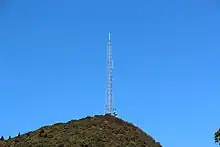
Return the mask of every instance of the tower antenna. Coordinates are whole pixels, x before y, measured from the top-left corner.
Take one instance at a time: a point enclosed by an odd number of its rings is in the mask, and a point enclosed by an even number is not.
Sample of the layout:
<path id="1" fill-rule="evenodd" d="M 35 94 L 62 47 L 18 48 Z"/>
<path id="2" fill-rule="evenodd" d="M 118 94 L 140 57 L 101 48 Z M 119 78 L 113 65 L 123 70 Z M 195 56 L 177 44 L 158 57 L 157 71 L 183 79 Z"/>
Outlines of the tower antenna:
<path id="1" fill-rule="evenodd" d="M 115 116 L 117 115 L 115 111 L 115 109 L 113 109 L 112 98 L 113 97 L 112 92 L 113 94 L 112 85 L 113 77 L 112 73 L 113 69 L 112 51 L 111 33 L 109 32 L 108 36 L 107 51 L 107 97 L 106 112 L 105 112 L 106 114 L 115 115 Z"/>

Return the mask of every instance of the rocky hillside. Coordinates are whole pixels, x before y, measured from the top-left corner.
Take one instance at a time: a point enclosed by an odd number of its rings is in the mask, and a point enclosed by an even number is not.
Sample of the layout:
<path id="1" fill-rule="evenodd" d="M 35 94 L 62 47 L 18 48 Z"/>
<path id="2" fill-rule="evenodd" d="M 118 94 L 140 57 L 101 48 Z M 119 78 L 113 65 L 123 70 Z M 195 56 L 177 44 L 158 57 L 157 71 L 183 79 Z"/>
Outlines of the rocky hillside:
<path id="1" fill-rule="evenodd" d="M 46 126 L 39 129 L 35 131 L 27 132 L 29 133 L 22 134 L 14 138 L 8 139 L 0 142 L 0 147 L 162 147 L 160 143 L 156 142 L 153 138 L 141 130 L 137 127 L 119 118 L 109 115 L 97 115 L 93 117 L 88 117 L 78 120 L 73 120 L 66 123 L 61 123 L 55 124 L 51 126 Z"/>

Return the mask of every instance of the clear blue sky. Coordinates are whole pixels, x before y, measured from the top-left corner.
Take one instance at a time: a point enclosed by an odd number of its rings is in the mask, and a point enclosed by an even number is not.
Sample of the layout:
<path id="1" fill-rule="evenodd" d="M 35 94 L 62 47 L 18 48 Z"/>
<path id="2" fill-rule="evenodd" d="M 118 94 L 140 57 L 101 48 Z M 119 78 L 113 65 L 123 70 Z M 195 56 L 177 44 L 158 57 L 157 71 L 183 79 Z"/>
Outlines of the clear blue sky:
<path id="1" fill-rule="evenodd" d="M 220 101 L 220 70 L 219 66 L 220 44 L 220 0 L 134 0 L 116 0 L 82 0 L 78 1 L 68 0 L 0 0 L 0 96 L 1 103 L 0 135 L 13 136 L 19 132 L 23 133 L 56 122 L 65 122 L 72 119 L 77 119 L 85 116 L 104 113 L 106 77 L 106 47 L 108 31 L 112 31 L 113 53 L 115 67 L 114 74 L 115 78 L 114 87 L 115 104 L 119 112 L 120 117 L 139 126 L 146 132 L 151 135 L 165 147 L 215 147 L 213 136 L 214 131 L 220 127 L 219 107 Z"/>

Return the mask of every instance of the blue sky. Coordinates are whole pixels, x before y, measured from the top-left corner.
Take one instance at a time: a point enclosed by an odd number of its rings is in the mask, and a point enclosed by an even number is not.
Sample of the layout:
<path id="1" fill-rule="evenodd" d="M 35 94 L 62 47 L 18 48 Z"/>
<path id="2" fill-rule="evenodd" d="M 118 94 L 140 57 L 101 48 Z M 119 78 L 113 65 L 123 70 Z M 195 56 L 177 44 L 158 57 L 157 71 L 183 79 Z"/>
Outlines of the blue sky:
<path id="1" fill-rule="evenodd" d="M 106 80 L 106 48 L 108 31 L 112 31 L 113 55 L 115 67 L 114 72 L 114 101 L 120 117 L 127 121 L 134 123 L 157 140 L 165 147 L 215 147 L 213 136 L 214 131 L 220 127 L 219 107 L 220 99 L 220 72 L 219 65 L 220 45 L 219 41 L 220 27 L 220 0 L 186 0 L 182 1 L 172 0 L 160 0 L 154 1 L 144 0 L 128 1 L 102 0 L 82 0 L 78 1 L 68 0 L 38 0 L 34 1 L 26 0 L 1 0 L 0 7 L 0 97 L 1 103 L 0 135 L 13 136 L 19 132 L 23 133 L 40 127 L 58 122 L 65 122 L 72 119 L 77 119 L 85 116 L 104 113 Z"/>

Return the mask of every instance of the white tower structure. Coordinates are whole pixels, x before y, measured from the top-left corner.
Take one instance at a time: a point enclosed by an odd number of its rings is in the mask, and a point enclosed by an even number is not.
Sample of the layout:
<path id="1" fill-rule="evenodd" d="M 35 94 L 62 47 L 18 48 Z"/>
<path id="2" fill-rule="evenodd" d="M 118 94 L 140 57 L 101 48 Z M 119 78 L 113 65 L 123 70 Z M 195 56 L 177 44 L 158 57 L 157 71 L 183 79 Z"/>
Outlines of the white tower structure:
<path id="1" fill-rule="evenodd" d="M 113 77 L 112 73 L 113 69 L 112 51 L 112 44 L 111 39 L 111 35 L 109 32 L 108 36 L 107 51 L 107 97 L 106 112 L 104 113 L 112 115 L 116 115 L 115 109 L 113 107 L 113 94 L 112 94 L 113 92 L 112 87 Z"/>

